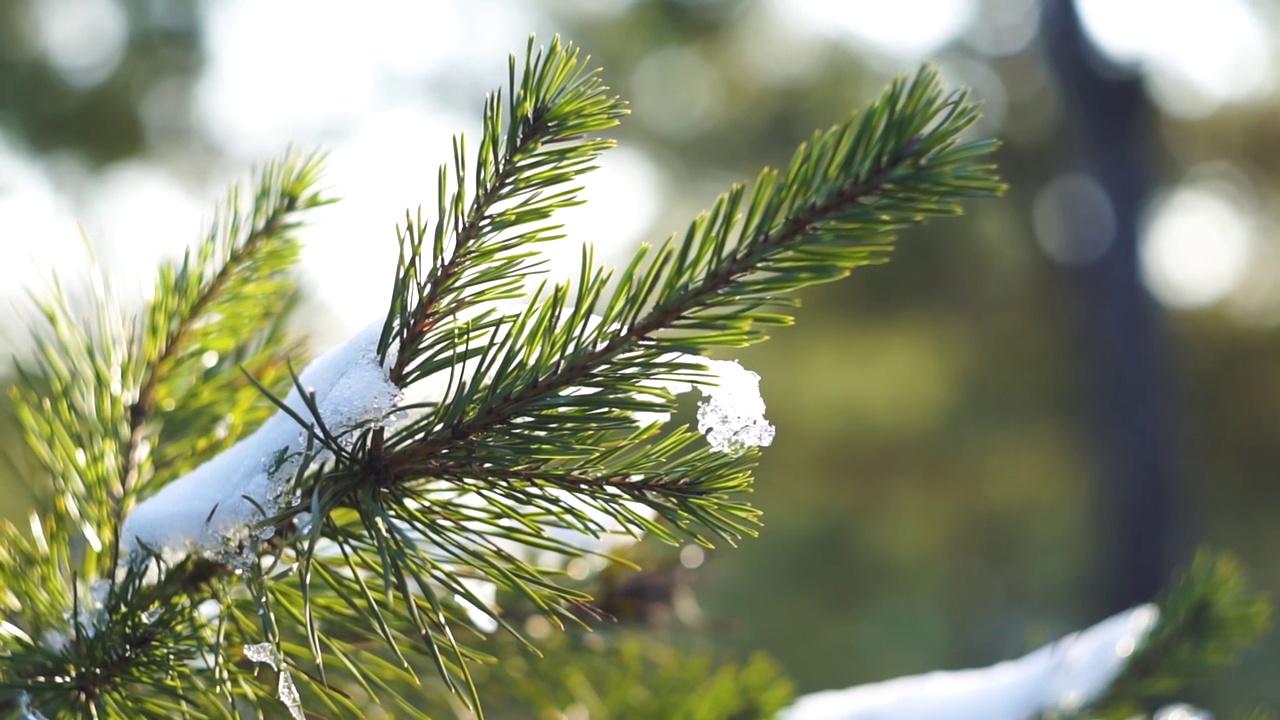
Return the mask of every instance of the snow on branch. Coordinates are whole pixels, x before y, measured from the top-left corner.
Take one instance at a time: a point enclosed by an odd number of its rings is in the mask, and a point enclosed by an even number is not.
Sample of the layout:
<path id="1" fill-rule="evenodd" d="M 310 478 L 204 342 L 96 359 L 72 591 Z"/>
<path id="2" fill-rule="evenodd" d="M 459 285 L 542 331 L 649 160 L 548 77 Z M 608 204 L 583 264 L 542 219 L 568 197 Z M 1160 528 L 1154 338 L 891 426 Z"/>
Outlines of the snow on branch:
<path id="1" fill-rule="evenodd" d="M 771 445 L 776 429 L 764 419 L 765 405 L 759 389 L 760 376 L 734 361 L 703 360 L 708 369 L 716 379 L 716 385 L 702 388 L 705 399 L 699 406 L 697 417 L 699 431 L 705 434 L 714 449 L 727 453 L 739 452 L 748 447 L 762 447 Z"/>
<path id="2" fill-rule="evenodd" d="M 186 475 L 175 480 L 130 512 L 122 530 L 124 557 L 134 554 L 143 546 L 166 552 L 219 552 L 245 535 L 249 526 L 269 517 L 281 508 L 288 483 L 304 463 L 327 461 L 330 452 L 311 442 L 316 429 L 302 428 L 294 417 L 282 410 L 273 415 L 254 433 Z M 390 382 L 376 352 L 382 326 L 380 322 L 360 332 L 311 363 L 299 378 L 299 383 L 314 399 L 320 420 L 331 435 L 341 438 L 362 427 L 384 423 L 400 397 L 400 390 Z M 301 418 L 315 420 L 297 387 L 283 400 L 286 407 Z"/>
<path id="3" fill-rule="evenodd" d="M 1159 610 L 1151 604 L 1136 607 L 1043 647 L 1019 659 L 1003 662 L 986 668 L 955 671 L 942 671 L 842 689 L 804 695 L 781 715 L 781 720 L 1031 720 L 1044 714 L 1072 716 L 1100 698 L 1143 644 L 1159 619 Z"/>
<path id="4" fill-rule="evenodd" d="M 376 425 L 391 426 L 398 406 L 423 407 L 441 403 L 463 383 L 477 381 L 478 364 L 474 359 L 460 362 L 401 390 L 390 380 L 388 371 L 395 355 L 380 363 L 376 350 L 383 326 L 376 322 L 311 363 L 299 378 L 299 385 L 314 397 L 314 409 L 308 407 L 297 387 L 282 401 L 290 412 L 278 411 L 254 433 L 186 475 L 175 480 L 130 512 L 122 530 L 124 557 L 134 554 L 143 546 L 168 553 L 195 552 L 218 553 L 245 537 L 250 526 L 267 519 L 283 507 L 288 483 L 301 468 L 330 459 L 332 453 L 315 442 L 321 424 L 324 430 L 340 439 L 361 428 Z M 680 360 L 707 369 L 696 381 L 705 396 L 698 409 L 698 427 L 717 452 L 736 454 L 748 447 L 769 445 L 775 430 L 764 418 L 765 405 L 759 390 L 759 376 L 732 361 L 718 361 L 687 354 Z M 694 383 L 682 379 L 658 378 L 644 384 L 676 394 L 691 390 Z M 667 422 L 669 414 L 636 412 L 637 423 Z M 310 427 L 299 426 L 298 417 L 312 423 Z M 465 356 L 471 342 L 458 350 Z"/>

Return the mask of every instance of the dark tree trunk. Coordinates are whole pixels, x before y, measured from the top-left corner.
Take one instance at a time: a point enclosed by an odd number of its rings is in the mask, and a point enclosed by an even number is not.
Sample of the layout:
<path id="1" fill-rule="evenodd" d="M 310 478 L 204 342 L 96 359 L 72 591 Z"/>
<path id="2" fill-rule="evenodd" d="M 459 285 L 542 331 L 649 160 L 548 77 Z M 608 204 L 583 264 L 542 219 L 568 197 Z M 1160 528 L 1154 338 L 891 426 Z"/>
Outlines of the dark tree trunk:
<path id="1" fill-rule="evenodd" d="M 1084 266 L 1064 269 L 1078 309 L 1077 335 L 1082 355 L 1091 429 L 1098 448 L 1096 505 L 1099 511 L 1097 601 L 1108 612 L 1150 600 L 1166 583 L 1182 555 L 1180 526 L 1185 513 L 1184 481 L 1180 464 L 1172 386 L 1158 310 L 1141 284 L 1138 268 L 1137 236 L 1140 214 L 1154 186 L 1148 149 L 1153 145 L 1152 110 L 1138 77 L 1120 72 L 1109 73 L 1086 39 L 1072 0 L 1047 0 L 1041 30 L 1075 148 L 1076 168 L 1093 176 L 1109 196 L 1115 215 L 1115 236 L 1104 255 Z"/>

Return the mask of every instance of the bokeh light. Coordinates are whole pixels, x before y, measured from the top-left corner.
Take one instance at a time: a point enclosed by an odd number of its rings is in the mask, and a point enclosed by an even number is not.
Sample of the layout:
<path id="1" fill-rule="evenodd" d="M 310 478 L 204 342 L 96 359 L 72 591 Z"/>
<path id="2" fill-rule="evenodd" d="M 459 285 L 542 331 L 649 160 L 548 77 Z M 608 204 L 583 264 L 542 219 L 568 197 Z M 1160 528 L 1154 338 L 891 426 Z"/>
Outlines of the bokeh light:
<path id="1" fill-rule="evenodd" d="M 845 39 L 889 58 L 912 60 L 932 54 L 964 32 L 976 16 L 977 4 L 974 0 L 898 0 L 891 2 L 876 0 L 848 0 L 841 2 L 826 0 L 772 0 L 780 17 L 796 23 L 812 33 Z"/>
<path id="2" fill-rule="evenodd" d="M 67 83 L 76 86 L 86 88 L 100 84 L 112 74 L 121 60 L 128 35 L 128 21 L 124 11 L 117 0 L 48 0 L 34 5 L 32 28 L 38 45 Z"/>
<path id="3" fill-rule="evenodd" d="M 1055 176 L 1036 196 L 1033 208 L 1033 221 L 1036 241 L 1048 256 L 1062 265 L 1071 266 L 1085 265 L 1101 257 L 1114 243 L 1116 231 L 1115 212 L 1109 197 L 1097 180 L 1088 174 L 1071 172 Z"/>
<path id="4" fill-rule="evenodd" d="M 1179 186 L 1154 202 L 1140 240 L 1139 257 L 1144 282 L 1153 295 L 1166 305 L 1186 309 L 1202 307 L 1222 300 L 1234 290 L 1244 276 L 1251 260 L 1253 239 L 1249 212 L 1222 183 L 1205 182 Z"/>
<path id="5" fill-rule="evenodd" d="M 1212 112 L 1223 103 L 1255 98 L 1270 88 L 1273 79 L 1270 42 L 1259 10 L 1245 0 L 1216 0 L 1210 3 L 1199 0 L 1076 0 L 1086 32 L 1111 61 L 1125 65 L 1139 65 L 1148 75 L 1148 90 L 1165 111 L 1179 116 L 1198 117 Z"/>

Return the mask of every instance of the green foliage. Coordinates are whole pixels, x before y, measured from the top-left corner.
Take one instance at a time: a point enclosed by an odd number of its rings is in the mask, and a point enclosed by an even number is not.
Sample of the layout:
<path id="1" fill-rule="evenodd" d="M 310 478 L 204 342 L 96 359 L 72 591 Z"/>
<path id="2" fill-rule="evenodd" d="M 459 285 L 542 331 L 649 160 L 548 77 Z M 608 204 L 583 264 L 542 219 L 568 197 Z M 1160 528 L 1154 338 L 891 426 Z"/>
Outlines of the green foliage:
<path id="1" fill-rule="evenodd" d="M 26 626 L 35 632 L 17 632 L 6 645 L 6 664 L 23 670 L 21 682 L 6 674 L 2 688 L 27 694 L 37 700 L 41 712 L 56 717 L 175 717 L 206 704 L 209 690 L 195 664 L 205 652 L 202 621 L 191 597 L 168 594 L 164 582 L 151 583 L 146 564 L 128 568 L 116 582 L 100 580 L 87 587 L 72 577 L 69 590 L 70 617 L 59 624 Z M 65 604 L 35 608 L 33 618 L 47 623 L 53 610 L 61 611 Z M 45 557 L 30 557 L 29 548 L 24 548 L 25 559 L 38 562 L 34 567 L 56 567 Z M 48 586 L 57 587 L 63 579 L 43 577 Z M 30 541 L 10 537 L 9 541 L 21 543 Z"/>
<path id="2" fill-rule="evenodd" d="M 7 708 L 19 707 L 24 697 L 51 714 L 142 717 L 236 717 L 298 712 L 287 701 L 295 683 L 305 706 L 335 717 L 357 717 L 374 701 L 397 717 L 425 717 L 416 685 L 438 683 L 478 713 L 477 666 L 487 682 L 513 670 L 480 650 L 508 657 L 521 632 L 476 589 L 489 582 L 562 627 L 593 617 L 590 595 L 539 556 L 588 554 L 565 531 L 597 536 L 614 526 L 667 541 L 730 542 L 753 532 L 758 512 L 744 502 L 756 453 L 716 453 L 688 426 L 637 425 L 635 413 L 675 413 L 669 382 L 714 383 L 691 356 L 762 341 L 768 327 L 789 323 L 794 291 L 885 260 L 895 232 L 932 216 L 957 214 L 959 200 L 1002 190 L 987 157 L 995 143 L 963 138 L 978 114 L 963 92 L 945 93 L 932 69 L 893 83 L 868 111 L 810 139 L 783 171 L 765 170 L 750 190 L 735 185 L 680 236 L 641 251 L 621 274 L 599 267 L 586 253 L 577 281 L 525 288 L 540 271 L 536 243 L 556 237 L 553 212 L 578 202 L 574 185 L 611 143 L 595 135 L 615 125 L 625 110 L 576 50 L 557 41 L 540 50 L 531 40 L 522 72 L 512 59 L 508 89 L 489 98 L 474 161 L 458 138 L 452 168 L 441 169 L 436 218 L 408 217 L 379 348 L 402 389 L 444 378 L 444 390 L 411 408 L 408 421 L 336 439 L 316 417 L 298 417 L 335 459 L 305 468 L 290 483 L 297 503 L 259 527 L 262 544 L 220 557 L 152 558 L 150 564 L 118 562 L 119 530 L 128 510 L 259 423 L 271 408 L 259 395 L 285 392 L 298 351 L 279 323 L 296 292 L 288 271 L 298 255 L 294 232 L 309 211 L 330 201 L 315 190 L 320 161 L 292 156 L 267 167 L 253 191 L 233 194 L 203 243 L 179 264 L 164 267 L 141 324 L 117 318 L 104 289 L 94 323 L 81 322 L 62 293 L 43 307 L 49 330 L 39 349 L 39 364 L 13 393 L 23 433 L 53 485 L 30 535 L 5 526 L 0 670 Z M 674 658 L 639 640 L 622 639 L 545 691 L 516 698 L 547 709 L 577 703 L 600 715 L 637 701 L 660 717 L 767 716 L 788 694 L 766 660 L 713 671 L 706 655 Z M 507 628 L 509 635 L 487 636 L 472 628 L 476 611 Z M 245 656 L 262 642 L 280 657 L 276 671 Z"/>
<path id="3" fill-rule="evenodd" d="M 41 511 L 32 516 L 30 535 L 4 522 L 3 574 L 6 645 L 0 662 L 11 706 L 17 690 L 31 695 L 41 707 L 84 710 L 101 716 L 172 717 L 178 714 L 173 688 L 188 679 L 209 679 L 186 664 L 192 654 L 207 655 L 215 628 L 190 613 L 210 591 L 207 581 L 226 574 L 214 563 L 190 560 L 164 569 L 163 581 L 143 591 L 142 568 L 117 568 L 119 526 L 129 507 L 168 479 L 199 464 L 265 418 L 268 409 L 246 371 L 267 387 L 288 387 L 287 356 L 297 348 L 284 331 L 279 310 L 290 306 L 295 289 L 289 268 L 297 257 L 296 229 L 304 212 L 329 202 L 313 190 L 321 164 L 314 158 L 291 158 L 267 166 L 249 191 L 233 190 L 203 242 L 179 264 L 161 266 L 155 293 L 141 325 L 119 318 L 105 280 L 95 281 L 97 314 L 86 322 L 55 283 L 53 298 L 40 304 L 45 326 L 37 335 L 37 363 L 10 392 L 23 437 L 51 483 Z M 138 683 L 151 686 L 155 693 L 138 693 Z"/>
<path id="4" fill-rule="evenodd" d="M 329 443 L 337 461 L 323 473 L 305 475 L 297 491 L 302 501 L 276 521 L 280 528 L 301 511 L 321 519 L 298 558 L 307 591 L 359 599 L 371 630 L 392 648 L 399 646 L 385 619 L 402 606 L 447 681 L 470 686 L 463 649 L 450 629 L 459 619 L 446 598 L 455 596 L 483 606 L 466 583 L 479 578 L 516 592 L 561 624 L 589 599 L 525 560 L 521 546 L 575 557 L 584 551 L 556 537 L 555 529 L 599 535 L 604 519 L 672 541 L 680 532 L 706 544 L 751 533 L 757 512 L 738 498 L 748 488 L 755 455 L 713 452 L 689 427 L 636 426 L 632 413 L 673 413 L 672 395 L 643 384 L 675 379 L 700 384 L 711 382 L 684 354 L 764 340 L 763 327 L 788 323 L 789 292 L 882 261 L 894 231 L 928 216 L 956 214 L 958 198 L 999 192 L 992 166 L 981 161 L 995 144 L 959 139 L 978 114 L 962 93 L 944 94 L 932 69 L 893 84 L 870 110 L 802 145 L 786 172 L 764 171 L 751 194 L 737 185 L 692 225 L 684 238 L 641 251 L 618 277 L 585 257 L 577 282 L 541 286 L 525 297 L 521 285 L 535 269 L 529 243 L 550 237 L 549 212 L 574 202 L 573 180 L 607 144 L 582 135 L 614 124 L 622 108 L 580 65 L 577 54 L 554 43 L 544 54 L 531 51 L 519 85 L 512 64 L 509 117 L 503 126 L 500 95 L 489 99 L 474 179 L 467 176 L 462 141 L 455 141 L 453 177 L 442 170 L 439 212 L 434 228 L 420 221 L 405 228 L 393 302 L 380 346 L 393 357 L 391 379 L 405 386 L 431 377 L 448 377 L 448 390 L 403 428 L 367 432 L 349 449 Z M 322 632 L 309 621 L 309 644 L 317 662 L 323 664 Z M 315 553 L 321 539 L 336 543 L 341 552 Z M 637 508 L 650 508 L 665 524 L 649 521 Z M 499 303 L 518 298 L 528 303 L 511 310 Z M 464 188 L 476 184 L 470 206 Z"/>
<path id="5" fill-rule="evenodd" d="M 504 659 L 499 663 L 486 665 L 477 669 L 476 680 L 481 694 L 485 699 L 487 716 L 495 719 L 585 717 L 602 720 L 621 718 L 669 718 L 673 720 L 751 720 L 771 717 L 792 701 L 792 686 L 775 663 L 760 653 L 741 662 L 727 661 L 708 651 L 633 628 L 591 633 L 575 632 L 554 633 L 539 641 L 539 658 L 519 646 L 508 636 L 496 636 L 494 652 Z M 464 711 L 457 712 L 459 718 L 471 717 Z"/>
<path id="6" fill-rule="evenodd" d="M 1158 602 L 1161 614 L 1158 624 L 1113 685 L 1105 698 L 1092 709 L 1091 717 L 1123 719 L 1153 709 L 1164 700 L 1177 695 L 1235 658 L 1270 628 L 1272 606 L 1265 595 L 1248 590 L 1242 570 L 1231 557 L 1202 551 Z"/>
<path id="7" fill-rule="evenodd" d="M 300 157 L 289 155 L 282 161 L 268 165 L 262 172 L 245 209 L 247 192 L 234 188 L 216 216 L 205 240 L 180 263 L 161 266 L 139 345 L 132 354 L 139 369 L 129 415 L 133 434 L 151 435 L 157 476 L 165 480 L 197 465 L 264 418 L 260 394 L 245 374 L 270 388 L 286 388 L 289 376 L 284 359 L 301 360 L 304 356 L 283 328 L 298 291 L 292 274 L 286 271 L 296 263 L 300 247 L 296 235 L 306 212 L 333 202 L 316 189 L 322 166 L 320 156 Z M 159 488 L 145 486 L 145 474 L 125 492 L 125 506 Z"/>

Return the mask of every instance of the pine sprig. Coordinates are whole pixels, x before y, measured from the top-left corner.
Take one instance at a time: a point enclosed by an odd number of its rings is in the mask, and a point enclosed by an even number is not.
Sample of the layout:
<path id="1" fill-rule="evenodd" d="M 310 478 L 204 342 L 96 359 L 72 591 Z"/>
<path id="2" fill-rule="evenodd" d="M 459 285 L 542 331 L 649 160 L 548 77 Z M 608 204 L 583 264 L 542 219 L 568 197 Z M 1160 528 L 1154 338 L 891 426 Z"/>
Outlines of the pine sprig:
<path id="1" fill-rule="evenodd" d="M 978 118 L 977 108 L 961 93 L 943 94 L 935 70 L 925 69 L 911 81 L 896 81 L 867 113 L 822 134 L 798 149 L 785 176 L 768 169 L 761 174 L 748 206 L 743 210 L 744 187 L 735 186 L 692 224 L 682 242 L 670 238 L 649 261 L 647 249 L 639 251 L 607 303 L 601 302 L 613 274 L 585 266 L 577 287 L 558 286 L 512 321 L 505 338 L 479 357 L 477 375 L 492 367 L 492 383 L 475 382 L 440 405 L 435 414 L 436 429 L 404 449 L 396 461 L 420 462 L 439 453 L 458 452 L 470 439 L 494 432 L 520 417 L 522 428 L 542 410 L 588 409 L 634 402 L 633 383 L 674 352 L 701 352 L 716 346 L 737 346 L 764 340 L 763 327 L 791 322 L 775 309 L 795 305 L 789 294 L 808 285 L 839 279 L 857 267 L 884 261 L 894 231 L 932 215 L 959 214 L 958 197 L 995 194 L 1002 189 L 991 165 L 979 161 L 996 147 L 993 141 L 960 142 L 960 134 Z M 566 395 L 565 390 L 586 386 L 597 392 Z M 602 304 L 602 318 L 592 314 Z"/>
<path id="2" fill-rule="evenodd" d="M 558 237 L 552 213 L 578 202 L 575 184 L 612 142 L 597 136 L 626 112 L 575 48 L 557 40 L 543 50 L 530 41 L 522 73 L 511 60 L 508 92 L 489 97 L 473 167 L 460 137 L 451 168 L 442 168 L 435 224 L 412 218 L 401 232 L 401 254 L 377 353 L 394 386 L 424 397 L 391 420 L 364 418 L 336 435 L 326 426 L 319 399 L 292 372 L 278 312 L 294 295 L 287 271 L 298 251 L 293 235 L 304 212 L 329 201 L 315 191 L 316 159 L 291 159 L 266 168 L 246 213 L 234 194 L 204 243 L 181 264 L 165 267 L 141 330 L 105 314 L 85 331 L 62 300 L 45 310 L 53 332 L 18 399 L 25 433 L 55 481 L 55 503 L 40 537 L 17 552 L 57 568 L 51 576 L 10 583 L 17 593 L 45 592 L 50 601 L 5 609 L 17 647 L 77 608 L 84 579 L 106 578 L 111 621 L 94 631 L 102 644 L 80 643 L 60 666 L 78 678 L 113 668 L 89 685 L 76 685 L 80 706 L 118 713 L 98 700 L 142 692 L 150 714 L 232 717 L 241 700 L 256 708 L 276 695 L 296 717 L 295 687 L 337 716 L 360 714 L 350 687 L 391 703 L 406 717 L 422 714 L 397 688 L 418 681 L 414 663 L 423 660 L 477 713 L 475 627 L 493 622 L 519 637 L 487 593 L 497 586 L 564 626 L 591 614 L 590 598 L 545 560 L 599 553 L 584 540 L 618 533 L 729 542 L 752 532 L 758 513 L 744 502 L 756 454 L 713 451 L 692 428 L 636 421 L 675 413 L 677 390 L 716 382 L 699 356 L 709 349 L 762 341 L 764 328 L 789 322 L 790 292 L 884 260 L 892 232 L 933 215 L 957 213 L 957 200 L 1001 190 L 986 156 L 995 145 L 960 139 L 977 114 L 962 94 L 944 94 L 932 69 L 893 85 L 870 111 L 802 145 L 786 172 L 764 171 L 751 194 L 735 186 L 682 237 L 639 252 L 625 273 L 615 276 L 585 255 L 578 281 L 525 291 L 526 280 L 540 272 L 536 243 Z M 293 380 L 302 405 L 276 404 L 307 429 L 308 447 L 281 500 L 297 502 L 255 528 L 224 556 L 161 564 L 153 583 L 116 578 L 120 520 L 127 508 L 228 442 L 265 411 L 257 395 L 285 389 Z M 184 609 L 183 627 L 200 660 L 172 653 L 169 684 L 151 688 L 118 653 L 143 651 L 124 630 L 147 625 L 152 609 L 166 602 Z M 9 688 L 60 703 L 32 670 L 44 668 L 20 652 L 0 673 Z M 275 663 L 277 691 L 267 691 L 259 678 L 265 656 Z M 229 408 L 239 413 L 230 426 L 213 421 Z M 264 469 L 272 482 L 283 460 Z"/>
<path id="3" fill-rule="evenodd" d="M 139 447 L 141 430 L 153 420 L 157 407 L 172 409 L 183 399 L 186 413 L 192 412 L 189 396 L 196 391 L 223 398 L 246 386 L 238 367 L 277 383 L 282 372 L 281 350 L 286 341 L 281 322 L 281 310 L 292 306 L 297 286 L 292 276 L 282 270 L 295 266 L 300 248 L 296 235 L 307 212 L 333 202 L 316 188 L 323 166 L 321 155 L 299 156 L 288 153 L 284 159 L 264 166 L 255 185 L 247 191 L 234 186 L 217 213 L 205 240 L 179 263 L 162 264 L 140 340 L 136 364 L 141 370 L 129 415 L 131 448 Z M 125 479 L 127 497 L 141 489 Z"/>
<path id="4" fill-rule="evenodd" d="M 506 316 L 492 314 L 439 335 L 463 352 L 437 354 L 423 363 L 425 377 L 471 362 L 475 368 L 450 378 L 445 401 L 389 441 L 389 464 L 397 476 L 489 486 L 499 502 L 527 506 L 547 487 L 562 486 L 592 500 L 597 510 L 619 516 L 620 499 L 642 500 L 687 529 L 690 516 L 731 540 L 744 530 L 752 511 L 727 499 L 747 487 L 749 463 L 720 463 L 709 453 L 682 458 L 684 472 L 664 472 L 665 482 L 639 471 L 642 482 L 621 482 L 623 472 L 636 475 L 638 466 L 605 462 L 617 447 L 643 447 L 659 466 L 672 462 L 691 438 L 677 430 L 675 442 L 659 441 L 654 433 L 636 433 L 628 412 L 672 412 L 670 397 L 642 386 L 647 378 L 697 380 L 696 368 L 671 357 L 720 345 L 739 345 L 764 339 L 761 327 L 790 321 L 773 308 L 790 304 L 787 294 L 809 284 L 841 278 L 855 267 L 882 261 L 893 230 L 932 215 L 959 212 L 951 198 L 999 192 L 992 166 L 974 162 L 995 147 L 991 142 L 962 143 L 958 137 L 978 116 L 962 94 L 944 95 L 933 71 L 925 70 L 911 82 L 899 81 L 866 113 L 800 147 L 785 176 L 766 169 L 744 211 L 745 189 L 736 186 L 692 225 L 682 242 L 671 239 L 652 258 L 642 249 L 605 303 L 612 275 L 585 262 L 576 287 L 558 286 L 535 295 L 522 313 Z M 616 517 L 629 528 L 635 517 Z M 567 475 L 556 465 L 572 465 Z"/>
<path id="5" fill-rule="evenodd" d="M 160 583 L 143 582 L 139 566 L 117 572 L 120 521 L 131 504 L 168 477 L 196 465 L 265 417 L 260 392 L 243 374 L 246 368 L 273 389 L 289 378 L 284 354 L 297 348 L 285 333 L 280 311 L 291 306 L 296 287 L 288 271 L 298 256 L 296 233 L 305 212 L 330 202 L 313 188 L 320 171 L 320 158 L 289 156 L 267 166 L 248 190 L 233 190 L 202 243 L 180 263 L 163 266 L 141 326 L 120 319 L 105 279 L 95 281 L 95 315 L 83 319 L 55 280 L 52 299 L 38 303 L 44 325 L 37 337 L 35 366 L 20 369 L 20 382 L 10 391 L 24 439 L 51 482 L 53 492 L 33 519 L 31 536 L 3 524 L 5 561 L 0 569 L 0 585 L 6 588 L 0 670 L 10 708 L 17 692 L 26 692 L 44 708 L 75 707 L 107 716 L 174 717 L 182 700 L 169 692 L 180 679 L 197 682 L 184 668 L 189 655 L 205 645 L 195 634 L 202 621 L 184 615 L 181 638 L 166 623 L 168 609 L 198 598 L 220 571 L 203 563 L 184 563 L 167 570 Z M 82 607 L 110 620 L 109 627 L 85 626 Z M 52 652 L 45 646 L 50 638 L 72 638 Z M 131 697 L 140 682 L 155 691 Z M 176 653 L 166 644 L 182 640 L 184 650 Z M 65 678 L 53 685 L 38 678 Z"/>
<path id="6" fill-rule="evenodd" d="M 1271 607 L 1267 596 L 1247 589 L 1242 569 L 1231 556 L 1201 551 L 1158 601 L 1161 616 L 1156 626 L 1100 702 L 1089 710 L 1089 718 L 1126 718 L 1153 710 L 1155 706 L 1182 691 L 1191 683 L 1209 676 L 1216 670 L 1236 657 L 1271 627 Z"/>
<path id="7" fill-rule="evenodd" d="M 670 396 L 643 384 L 675 379 L 698 382 L 697 367 L 678 358 L 719 345 L 739 345 L 764 339 L 761 327 L 790 321 L 774 309 L 791 303 L 786 294 L 810 284 L 841 278 L 855 267 L 881 261 L 893 230 L 932 214 L 955 214 L 960 208 L 950 198 L 1000 191 L 991 166 L 975 162 L 995 146 L 989 141 L 962 143 L 958 136 L 977 118 L 977 109 L 960 94 L 943 94 L 934 71 L 925 69 L 912 82 L 896 81 L 868 113 L 818 136 L 798 150 L 785 176 L 766 169 L 744 211 L 744 189 L 736 186 L 691 226 L 683 241 L 669 240 L 646 265 L 648 251 L 641 250 L 606 303 L 611 274 L 586 263 L 576 286 L 561 285 L 535 295 L 523 313 L 485 318 L 464 328 L 464 354 L 475 370 L 451 383 L 447 399 L 390 441 L 389 466 L 403 480 L 471 477 L 507 502 L 529 503 L 531 493 L 520 493 L 509 477 L 537 478 L 543 488 L 571 476 L 575 491 L 593 497 L 599 509 L 613 516 L 623 497 L 649 501 L 665 515 L 689 519 L 691 513 L 731 539 L 742 530 L 743 509 L 724 501 L 747 487 L 749 464 L 722 464 L 709 453 L 681 456 L 690 439 L 677 429 L 674 443 L 629 428 L 628 412 L 673 412 Z M 618 447 L 644 448 L 658 467 L 680 458 L 685 470 L 663 488 L 650 476 L 632 492 L 589 495 L 592 487 L 626 488 L 618 473 L 638 466 L 608 463 Z M 460 358 L 440 357 L 426 367 L 435 372 L 458 367 Z M 567 477 L 556 466 L 568 463 L 576 470 Z M 467 346 L 479 336 L 482 352 Z M 615 518 L 630 528 L 632 517 Z"/>
<path id="8" fill-rule="evenodd" d="M 614 142 L 595 135 L 616 125 L 626 111 L 625 104 L 608 90 L 577 48 L 562 44 L 558 37 L 544 50 L 530 37 L 523 71 L 517 82 L 516 57 L 510 56 L 505 118 L 501 90 L 490 95 L 485 102 L 480 146 L 469 174 L 464 138 L 454 138 L 454 168 L 440 167 L 437 218 L 433 231 L 420 218 L 409 217 L 401 235 L 402 252 L 393 285 L 393 298 L 380 348 L 397 347 L 390 379 L 404 387 L 425 376 L 417 365 L 426 350 L 423 345 L 433 327 L 481 303 L 522 297 L 521 279 L 535 271 L 537 250 L 531 244 L 563 237 L 547 222 L 556 210 L 578 204 L 576 183 Z M 468 185 L 474 185 L 469 202 Z"/>
<path id="9" fill-rule="evenodd" d="M 562 585 L 533 561 L 537 550 L 572 557 L 589 552 L 563 534 L 598 537 L 608 532 L 651 533 L 670 542 L 687 535 L 707 544 L 751 534 L 758 513 L 739 499 L 748 489 L 755 453 L 713 453 L 690 428 L 637 427 L 635 413 L 670 413 L 676 410 L 669 383 L 712 383 L 690 353 L 762 340 L 761 327 L 790 322 L 776 310 L 793 302 L 786 295 L 809 284 L 837 279 L 858 266 L 882 262 L 894 231 L 931 215 L 956 214 L 958 198 L 1000 192 L 992 166 L 979 162 L 995 145 L 959 139 L 978 113 L 962 94 L 944 94 L 932 69 L 892 85 L 870 111 L 802 145 L 786 173 L 763 172 L 748 205 L 743 187 L 735 187 L 693 224 L 683 241 L 670 240 L 651 256 L 642 249 L 610 295 L 613 275 L 585 257 L 579 280 L 523 294 L 529 242 L 548 237 L 540 224 L 568 193 L 537 194 L 574 176 L 608 144 L 579 134 L 612 125 L 621 106 L 593 78 L 578 82 L 579 70 L 545 71 L 576 62 L 576 52 L 553 44 L 545 55 L 532 53 L 521 85 L 511 87 L 516 118 L 501 136 L 496 96 L 487 103 L 475 198 L 468 206 L 460 189 L 443 200 L 434 234 L 418 222 L 404 232 L 394 300 L 379 345 L 392 360 L 392 380 L 407 388 L 423 383 L 438 390 L 411 421 L 390 432 L 371 431 L 321 474 L 304 477 L 303 503 L 276 519 L 277 527 L 303 512 L 321 520 L 299 555 L 308 604 L 325 595 L 360 599 L 373 637 L 398 647 L 388 628 L 392 596 L 446 681 L 467 688 L 465 649 L 453 632 L 460 598 L 502 625 L 502 615 L 475 596 L 468 583 L 481 579 L 516 593 L 556 622 L 573 621 L 588 599 Z M 530 142 L 542 119 L 564 112 L 555 103 L 564 102 L 589 119 L 566 130 L 574 143 L 559 150 L 549 137 Z M 308 621 L 309 645 L 318 665 L 326 663 L 318 626 Z M 465 186 L 462 143 L 455 141 L 455 184 Z M 526 142 L 549 154 L 534 161 L 518 160 Z M 341 550 L 317 553 L 321 537 Z M 523 310 L 500 304 L 523 296 Z"/>

